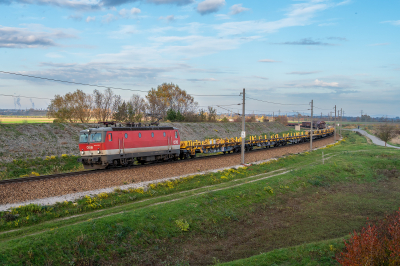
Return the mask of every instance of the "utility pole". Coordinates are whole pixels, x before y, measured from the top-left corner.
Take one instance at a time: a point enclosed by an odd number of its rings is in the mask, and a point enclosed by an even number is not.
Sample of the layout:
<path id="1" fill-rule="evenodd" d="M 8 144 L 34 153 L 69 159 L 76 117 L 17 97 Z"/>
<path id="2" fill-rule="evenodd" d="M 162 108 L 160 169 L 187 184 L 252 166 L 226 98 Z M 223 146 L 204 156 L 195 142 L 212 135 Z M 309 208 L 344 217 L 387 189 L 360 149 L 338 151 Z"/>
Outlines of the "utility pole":
<path id="1" fill-rule="evenodd" d="M 275 121 L 274 118 L 274 111 L 273 114 L 273 121 Z"/>
<path id="2" fill-rule="evenodd" d="M 241 136 L 242 140 L 241 149 L 241 164 L 244 165 L 245 163 L 245 140 L 246 136 L 245 127 L 245 89 L 243 89 L 243 95 L 242 112 L 242 132 Z"/>
<path id="3" fill-rule="evenodd" d="M 363 110 L 361 110 L 361 113 L 360 122 L 362 122 Z"/>
<path id="4" fill-rule="evenodd" d="M 341 130 L 343 126 L 342 122 L 343 120 L 342 119 L 343 115 L 343 111 L 341 107 L 340 123 L 340 133 L 341 135 Z"/>
<path id="5" fill-rule="evenodd" d="M 310 136 L 310 151 L 312 151 L 312 147 L 313 133 L 313 100 L 311 100 L 311 121 Z"/>
<path id="6" fill-rule="evenodd" d="M 336 142 L 336 104 L 335 106 L 335 112 L 334 127 L 334 142 Z"/>

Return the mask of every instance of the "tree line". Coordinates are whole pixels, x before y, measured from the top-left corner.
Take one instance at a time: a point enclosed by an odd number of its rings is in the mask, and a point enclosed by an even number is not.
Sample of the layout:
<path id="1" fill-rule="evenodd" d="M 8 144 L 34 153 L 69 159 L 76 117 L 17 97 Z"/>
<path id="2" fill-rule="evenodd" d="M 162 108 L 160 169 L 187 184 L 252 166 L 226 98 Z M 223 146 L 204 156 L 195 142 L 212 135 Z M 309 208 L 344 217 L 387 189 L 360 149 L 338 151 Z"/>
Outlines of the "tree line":
<path id="1" fill-rule="evenodd" d="M 123 100 L 121 96 L 116 94 L 109 88 L 102 92 L 96 89 L 92 94 L 78 90 L 62 95 L 56 95 L 51 101 L 48 107 L 47 117 L 54 118 L 56 122 L 87 123 L 93 120 L 99 122 L 106 121 L 129 122 L 136 122 L 160 120 L 195 122 L 217 122 L 217 116 L 216 109 L 210 106 L 207 110 L 198 108 L 198 104 L 193 97 L 176 85 L 172 83 L 162 83 L 156 89 L 152 88 L 144 98 L 135 94 L 128 100 Z"/>

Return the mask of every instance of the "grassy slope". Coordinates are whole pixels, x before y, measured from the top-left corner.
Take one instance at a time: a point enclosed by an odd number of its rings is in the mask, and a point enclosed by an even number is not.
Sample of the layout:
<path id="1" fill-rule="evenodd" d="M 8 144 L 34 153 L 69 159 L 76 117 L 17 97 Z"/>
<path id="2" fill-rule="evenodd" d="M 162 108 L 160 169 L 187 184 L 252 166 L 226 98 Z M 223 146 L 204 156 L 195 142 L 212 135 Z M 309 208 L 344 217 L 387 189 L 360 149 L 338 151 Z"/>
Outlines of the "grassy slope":
<path id="1" fill-rule="evenodd" d="M 267 251 L 273 251 L 244 261 L 231 262 L 235 265 L 261 265 L 251 259 L 259 259 L 266 265 L 334 265 L 332 257 L 336 249 L 342 246 L 340 238 L 364 225 L 367 217 L 377 219 L 397 209 L 400 198 L 400 184 L 399 179 L 387 174 L 387 169 L 400 169 L 399 152 L 367 145 L 365 139 L 350 132 L 348 142 L 324 151 L 326 157 L 334 156 L 324 165 L 320 164 L 321 151 L 298 156 L 291 156 L 274 163 L 251 167 L 243 171 L 194 177 L 186 182 L 167 189 L 173 194 L 151 198 L 146 202 L 127 202 L 122 206 L 96 213 L 92 212 L 66 220 L 54 220 L 23 228 L 17 231 L 0 234 L 0 261 L 4 261 L 6 265 L 17 265 L 29 263 L 40 265 L 47 263 L 79 265 L 85 263 L 130 264 L 170 264 L 174 265 L 197 264 L 207 264 L 246 258 Z M 292 172 L 262 180 L 272 169 L 294 167 Z M 204 180 L 208 180 L 208 184 L 216 182 L 212 187 L 176 194 L 181 185 L 185 190 L 206 185 Z M 189 224 L 189 232 L 182 231 L 176 223 L 180 220 Z M 180 198 L 180 200 L 158 205 L 150 205 L 155 203 Z M 317 241 L 329 241 L 321 243 L 291 247 Z M 246 177 L 261 173 L 261 176 L 251 178 L 251 184 Z M 154 189 L 164 191 L 166 186 Z M 223 190 L 215 190 L 222 187 L 228 187 Z"/>

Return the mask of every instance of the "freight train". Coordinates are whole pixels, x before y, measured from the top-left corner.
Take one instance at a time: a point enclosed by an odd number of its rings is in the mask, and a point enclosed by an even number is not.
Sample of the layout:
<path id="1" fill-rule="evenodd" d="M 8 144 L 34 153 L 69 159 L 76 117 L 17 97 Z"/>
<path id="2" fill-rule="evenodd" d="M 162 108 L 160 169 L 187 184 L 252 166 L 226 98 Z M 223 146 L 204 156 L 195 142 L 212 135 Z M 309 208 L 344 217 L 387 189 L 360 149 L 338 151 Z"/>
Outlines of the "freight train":
<path id="1" fill-rule="evenodd" d="M 325 121 L 313 121 L 313 128 L 316 129 L 324 129 L 326 128 L 326 124 Z M 292 126 L 301 125 L 301 127 L 306 128 L 310 128 L 311 126 L 311 122 L 302 122 L 301 124 L 297 123 L 288 123 L 287 126 Z"/>
<path id="2" fill-rule="evenodd" d="M 77 160 L 82 163 L 85 169 L 102 169 L 119 166 L 126 166 L 133 165 L 135 161 L 141 164 L 173 160 L 194 158 L 199 153 L 214 153 L 218 152 L 227 153 L 241 152 L 241 138 L 221 139 L 216 139 L 201 141 L 181 141 L 179 130 L 173 127 L 153 126 L 144 126 L 129 124 L 125 126 L 120 125 L 111 127 L 106 126 L 88 129 L 80 131 L 79 144 L 80 158 Z M 245 142 L 245 150 L 250 151 L 257 147 L 262 148 L 267 148 L 281 146 L 306 142 L 310 140 L 309 132 L 304 133 L 296 133 L 284 134 L 280 137 L 278 134 L 270 136 L 249 137 Z M 313 131 L 313 139 L 319 139 L 333 134 L 333 129 Z"/>

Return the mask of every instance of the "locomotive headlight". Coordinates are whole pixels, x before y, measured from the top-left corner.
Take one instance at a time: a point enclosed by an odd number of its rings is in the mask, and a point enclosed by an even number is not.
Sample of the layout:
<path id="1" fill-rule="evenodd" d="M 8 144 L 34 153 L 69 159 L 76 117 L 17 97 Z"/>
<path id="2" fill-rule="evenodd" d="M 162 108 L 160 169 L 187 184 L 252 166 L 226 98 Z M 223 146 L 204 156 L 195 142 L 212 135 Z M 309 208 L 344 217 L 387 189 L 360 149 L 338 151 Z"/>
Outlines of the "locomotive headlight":
<path id="1" fill-rule="evenodd" d="M 97 153 L 100 154 L 100 150 L 98 149 Z"/>
<path id="2" fill-rule="evenodd" d="M 84 155 L 84 151 L 82 151 L 81 154 Z"/>

